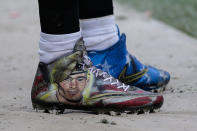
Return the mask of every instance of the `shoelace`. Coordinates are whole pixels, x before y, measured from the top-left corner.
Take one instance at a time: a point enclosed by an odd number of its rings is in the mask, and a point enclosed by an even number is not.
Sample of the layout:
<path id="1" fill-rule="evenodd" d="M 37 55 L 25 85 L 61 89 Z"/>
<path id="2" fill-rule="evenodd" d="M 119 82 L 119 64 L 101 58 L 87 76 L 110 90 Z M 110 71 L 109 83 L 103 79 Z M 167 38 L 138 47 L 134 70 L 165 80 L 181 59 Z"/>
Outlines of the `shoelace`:
<path id="1" fill-rule="evenodd" d="M 125 90 L 123 91 L 127 91 L 130 87 L 129 85 L 124 85 L 126 84 L 122 83 L 118 80 L 114 78 L 110 75 L 108 73 L 104 72 L 101 70 L 93 66 L 92 67 L 92 63 L 90 59 L 87 55 L 84 55 L 83 60 L 84 63 L 81 63 L 82 65 L 83 70 L 85 70 L 85 67 L 88 66 L 88 68 L 90 71 L 91 72 L 94 74 L 95 74 L 96 77 L 101 76 L 104 78 L 104 81 L 108 81 L 112 84 L 110 85 L 117 85 L 118 90 L 119 89 L 121 88 Z"/>

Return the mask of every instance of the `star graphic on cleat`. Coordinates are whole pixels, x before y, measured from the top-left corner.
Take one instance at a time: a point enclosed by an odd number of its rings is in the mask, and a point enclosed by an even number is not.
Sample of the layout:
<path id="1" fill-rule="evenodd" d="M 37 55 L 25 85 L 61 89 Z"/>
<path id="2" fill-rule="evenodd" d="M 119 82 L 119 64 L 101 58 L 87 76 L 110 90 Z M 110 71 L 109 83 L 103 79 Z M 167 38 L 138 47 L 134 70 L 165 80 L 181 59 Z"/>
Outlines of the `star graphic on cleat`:
<path id="1" fill-rule="evenodd" d="M 107 60 L 105 60 L 103 64 L 99 64 L 96 66 L 103 68 L 101 69 L 105 72 L 110 72 L 110 70 L 112 66 L 108 64 Z"/>

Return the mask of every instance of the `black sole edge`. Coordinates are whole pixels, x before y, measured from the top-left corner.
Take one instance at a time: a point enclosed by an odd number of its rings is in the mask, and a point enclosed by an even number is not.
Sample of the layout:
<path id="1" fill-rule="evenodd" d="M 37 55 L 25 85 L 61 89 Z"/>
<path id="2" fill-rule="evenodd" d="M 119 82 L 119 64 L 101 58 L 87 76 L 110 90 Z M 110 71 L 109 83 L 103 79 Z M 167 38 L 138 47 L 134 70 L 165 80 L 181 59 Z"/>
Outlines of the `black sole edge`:
<path id="1" fill-rule="evenodd" d="M 78 108 L 66 107 L 62 105 L 58 105 L 58 104 L 51 106 L 52 104 L 45 105 L 45 106 L 39 104 L 35 104 L 34 102 L 33 107 L 35 111 L 36 109 L 36 112 L 40 112 L 40 111 L 45 113 L 56 114 L 56 115 L 63 114 L 66 109 L 77 110 L 81 110 L 90 112 L 92 114 L 107 114 L 111 116 L 115 116 L 123 114 L 137 114 L 137 115 L 141 114 L 150 113 L 154 113 L 158 110 L 160 109 L 163 104 L 164 103 L 160 103 L 151 105 L 146 105 L 138 107 L 132 108 L 123 109 L 107 108 L 93 108 L 95 107 L 87 108 L 88 107 L 82 108 Z"/>

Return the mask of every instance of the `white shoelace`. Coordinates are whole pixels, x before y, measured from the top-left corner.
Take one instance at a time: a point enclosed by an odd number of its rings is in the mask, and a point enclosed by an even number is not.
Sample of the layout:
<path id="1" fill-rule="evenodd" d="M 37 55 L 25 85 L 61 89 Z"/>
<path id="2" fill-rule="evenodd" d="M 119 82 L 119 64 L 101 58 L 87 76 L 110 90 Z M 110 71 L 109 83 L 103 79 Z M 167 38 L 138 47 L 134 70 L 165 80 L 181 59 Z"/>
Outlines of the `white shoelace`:
<path id="1" fill-rule="evenodd" d="M 110 75 L 108 73 L 104 72 L 101 70 L 93 66 L 90 66 L 92 63 L 89 57 L 85 55 L 84 54 L 84 58 L 83 62 L 85 63 L 82 63 L 83 67 L 82 67 L 84 70 L 86 65 L 91 67 L 87 68 L 94 74 L 95 74 L 96 77 L 101 76 L 104 78 L 104 81 L 108 81 L 112 84 L 110 85 L 117 85 L 118 90 L 119 89 L 121 88 L 125 90 L 123 91 L 127 91 L 130 87 L 129 85 L 124 85 L 126 84 L 122 83 L 118 80 L 114 78 Z"/>

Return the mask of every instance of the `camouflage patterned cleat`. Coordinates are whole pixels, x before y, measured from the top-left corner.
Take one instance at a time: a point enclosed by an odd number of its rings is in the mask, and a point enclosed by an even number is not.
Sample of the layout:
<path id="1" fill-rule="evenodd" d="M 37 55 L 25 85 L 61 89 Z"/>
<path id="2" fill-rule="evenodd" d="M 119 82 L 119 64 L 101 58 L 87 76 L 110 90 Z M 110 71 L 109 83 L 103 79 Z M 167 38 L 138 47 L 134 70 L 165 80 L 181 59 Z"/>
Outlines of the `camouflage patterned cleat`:
<path id="1" fill-rule="evenodd" d="M 105 72 L 93 66 L 90 60 L 86 54 L 85 47 L 81 38 L 76 44 L 73 53 L 69 55 L 62 57 L 50 64 L 40 63 L 37 71 L 33 85 L 31 94 L 33 107 L 40 110 L 59 110 L 63 111 L 65 109 L 75 109 L 91 111 L 102 112 L 109 112 L 113 111 L 120 112 L 130 112 L 151 111 L 157 109 L 161 107 L 163 103 L 163 96 L 153 93 L 147 92 L 137 88 L 126 85 L 121 82 Z"/>

